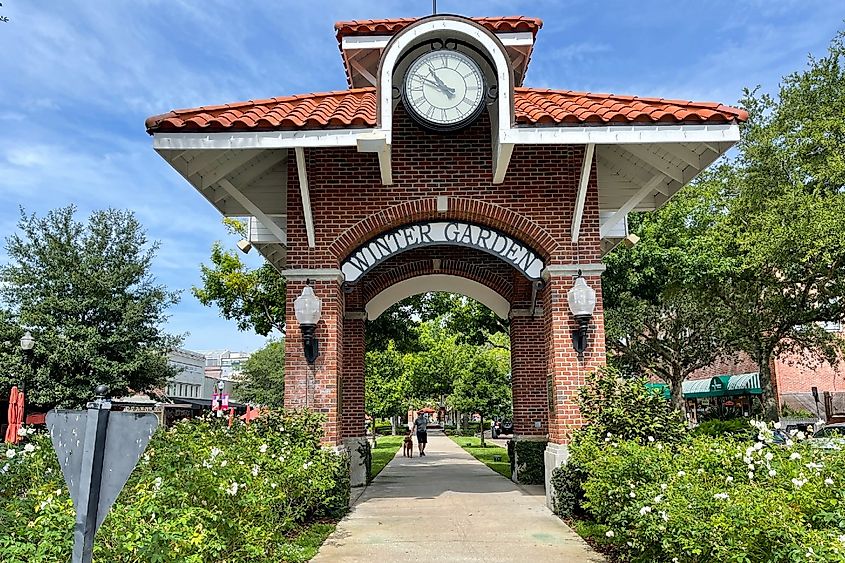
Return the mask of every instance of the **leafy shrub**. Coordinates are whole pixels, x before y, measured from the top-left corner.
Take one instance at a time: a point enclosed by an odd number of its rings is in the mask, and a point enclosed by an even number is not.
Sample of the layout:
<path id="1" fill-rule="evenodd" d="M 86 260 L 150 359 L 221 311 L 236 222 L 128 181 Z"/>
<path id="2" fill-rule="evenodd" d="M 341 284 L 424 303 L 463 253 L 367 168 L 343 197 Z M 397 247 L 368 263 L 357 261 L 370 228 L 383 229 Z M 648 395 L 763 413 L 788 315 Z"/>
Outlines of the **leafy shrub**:
<path id="1" fill-rule="evenodd" d="M 577 401 L 582 415 L 586 422 L 582 432 L 610 440 L 615 439 L 637 440 L 642 443 L 651 440 L 666 442 L 676 441 L 685 438 L 686 428 L 682 415 L 671 408 L 670 404 L 659 394 L 646 387 L 647 381 L 643 378 L 621 376 L 619 371 L 610 367 L 603 367 L 587 376 L 585 384 L 579 391 Z"/>
<path id="2" fill-rule="evenodd" d="M 686 426 L 681 415 L 672 409 L 662 396 L 647 388 L 645 379 L 622 377 L 618 371 L 608 365 L 588 375 L 585 384 L 579 391 L 577 401 L 585 421 L 585 426 L 575 432 L 570 447 L 570 456 L 566 464 L 553 470 L 551 480 L 553 491 L 553 510 L 558 516 L 566 518 L 586 514 L 582 502 L 584 498 L 583 483 L 587 476 L 586 463 L 592 455 L 599 455 L 591 445 L 597 443 L 614 443 L 620 440 L 633 440 L 641 443 L 674 442 L 684 439 L 687 434 Z"/>
<path id="3" fill-rule="evenodd" d="M 544 456 L 547 441 L 519 440 L 509 440 L 509 455 L 513 455 L 510 450 L 510 445 L 513 444 L 513 448 L 518 465 L 516 473 L 519 483 L 531 485 L 544 484 L 545 461 Z"/>
<path id="4" fill-rule="evenodd" d="M 159 429 L 99 531 L 95 545 L 95 560 L 114 562 L 145 561 L 189 562 L 218 561 L 231 562 L 285 561 L 306 559 L 308 554 L 298 553 L 291 539 L 309 523 L 341 515 L 347 510 L 349 495 L 348 457 L 320 447 L 321 418 L 313 413 L 270 413 L 247 425 L 239 423 L 229 429 L 220 419 L 206 418 L 180 422 L 169 429 Z M 68 561 L 71 553 L 74 518 L 73 506 L 47 435 L 38 435 L 22 446 L 8 449 L 0 480 L 0 559 L 3 563 Z"/>
<path id="5" fill-rule="evenodd" d="M 697 436 L 704 436 L 717 437 L 729 435 L 742 440 L 754 441 L 757 433 L 749 423 L 747 419 L 741 418 L 734 418 L 725 420 L 714 419 L 701 423 L 692 431 L 692 435 Z"/>
<path id="6" fill-rule="evenodd" d="M 845 555 L 845 452 L 817 449 L 807 442 L 780 447 L 760 442 L 751 444 L 733 439 L 702 436 L 677 444 L 643 443 L 632 440 L 605 442 L 590 439 L 579 445 L 579 461 L 586 473 L 583 504 L 596 524 L 605 526 L 605 536 L 617 551 L 622 560 L 635 562 L 676 561 L 683 563 L 738 561 L 757 562 L 844 562 Z"/>

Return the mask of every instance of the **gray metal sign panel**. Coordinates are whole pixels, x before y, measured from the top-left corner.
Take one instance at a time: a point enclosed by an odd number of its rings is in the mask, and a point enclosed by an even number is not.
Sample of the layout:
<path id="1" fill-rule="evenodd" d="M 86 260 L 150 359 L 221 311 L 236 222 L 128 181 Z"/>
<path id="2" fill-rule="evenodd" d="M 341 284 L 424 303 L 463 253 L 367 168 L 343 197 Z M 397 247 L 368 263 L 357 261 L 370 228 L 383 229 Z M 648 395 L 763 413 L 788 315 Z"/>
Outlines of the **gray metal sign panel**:
<path id="1" fill-rule="evenodd" d="M 102 478 L 100 485 L 96 527 L 99 528 L 145 449 L 158 424 L 157 416 L 150 413 L 110 412 L 103 459 Z M 88 411 L 74 410 L 54 410 L 47 414 L 47 423 L 55 451 L 77 513 L 85 509 L 78 504 L 80 478 L 82 467 Z"/>

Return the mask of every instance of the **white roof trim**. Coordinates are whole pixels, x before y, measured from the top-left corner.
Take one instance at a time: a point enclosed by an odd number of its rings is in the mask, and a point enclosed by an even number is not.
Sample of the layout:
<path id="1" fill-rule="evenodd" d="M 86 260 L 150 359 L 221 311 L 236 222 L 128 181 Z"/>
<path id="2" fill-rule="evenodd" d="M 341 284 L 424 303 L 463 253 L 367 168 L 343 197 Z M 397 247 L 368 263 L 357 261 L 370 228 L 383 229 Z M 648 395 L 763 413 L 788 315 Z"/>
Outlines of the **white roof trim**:
<path id="1" fill-rule="evenodd" d="M 351 128 L 347 129 L 243 132 L 191 133 L 168 132 L 154 133 L 153 149 L 236 149 L 318 147 L 356 146 L 358 136 L 362 134 L 372 134 L 375 129 L 363 128 Z"/>
<path id="2" fill-rule="evenodd" d="M 637 144 L 660 143 L 696 143 L 737 142 L 740 137 L 739 125 L 734 124 L 714 124 L 710 125 L 641 125 L 619 126 L 580 126 L 558 127 L 522 127 L 505 129 L 499 142 L 519 144 Z"/>
<path id="3" fill-rule="evenodd" d="M 346 50 L 379 49 L 384 49 L 393 36 L 391 35 L 372 35 L 370 36 L 351 36 L 343 37 L 341 41 L 341 49 Z M 506 47 L 511 46 L 530 46 L 534 44 L 534 37 L 532 32 L 509 32 L 505 33 L 494 33 Z"/>
<path id="4" fill-rule="evenodd" d="M 605 144 L 705 143 L 735 142 L 739 140 L 739 126 L 734 124 L 719 124 L 715 125 L 678 125 L 588 126 L 519 128 L 505 128 L 502 132 L 504 139 L 500 139 L 501 143 L 524 144 Z M 153 149 L 187 150 L 200 149 L 242 149 L 357 146 L 359 136 L 382 139 L 389 143 L 383 132 L 375 129 L 352 128 L 344 129 L 294 131 L 193 133 L 165 132 L 154 134 Z"/>

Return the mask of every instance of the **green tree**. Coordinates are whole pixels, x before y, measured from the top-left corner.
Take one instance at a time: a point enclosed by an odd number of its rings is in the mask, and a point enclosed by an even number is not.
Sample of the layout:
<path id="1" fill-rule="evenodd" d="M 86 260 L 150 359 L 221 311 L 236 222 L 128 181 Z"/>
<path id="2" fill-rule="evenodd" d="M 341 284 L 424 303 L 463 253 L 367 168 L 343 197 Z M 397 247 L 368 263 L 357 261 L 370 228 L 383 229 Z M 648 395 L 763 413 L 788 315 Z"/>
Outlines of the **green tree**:
<path id="1" fill-rule="evenodd" d="M 13 367 L 0 373 L 0 386 L 25 383 L 29 401 L 39 405 L 79 407 L 92 398 L 93 388 L 99 384 L 108 385 L 113 395 L 120 396 L 130 390 L 143 391 L 162 384 L 176 373 L 168 366 L 166 354 L 180 343 L 181 338 L 163 333 L 161 326 L 166 319 L 166 309 L 178 301 L 178 295 L 157 284 L 150 271 L 158 244 L 149 242 L 140 224 L 131 212 L 111 209 L 92 213 L 86 225 L 75 220 L 75 208 L 71 206 L 49 212 L 44 218 L 20 212 L 19 231 L 6 238 L 8 262 L 0 267 L 0 297 L 14 325 L 28 327 L 36 340 L 31 366 L 21 366 L 16 339 L 3 350 L 3 365 Z"/>
<path id="2" fill-rule="evenodd" d="M 251 268 L 243 263 L 237 251 L 226 249 L 219 240 L 212 246 L 210 266 L 201 265 L 202 285 L 193 287 L 191 292 L 204 306 L 216 305 L 224 318 L 236 321 L 238 328 L 243 331 L 251 330 L 263 336 L 268 336 L 274 329 L 284 335 L 285 325 L 286 284 L 284 279 L 271 263 L 265 261 L 259 268 Z M 236 220 L 226 218 L 224 222 L 230 234 L 242 237 L 246 234 L 244 224 Z"/>
<path id="3" fill-rule="evenodd" d="M 421 351 L 406 356 L 406 367 L 409 373 L 411 396 L 416 399 L 432 399 L 439 402 L 452 392 L 454 381 L 462 375 L 468 367 L 471 356 L 474 350 L 474 346 L 458 343 L 459 335 L 447 329 L 441 318 L 421 323 L 418 329 L 418 335 Z"/>
<path id="4" fill-rule="evenodd" d="M 242 367 L 242 378 L 234 385 L 234 393 L 239 400 L 275 408 L 284 408 L 284 389 L 285 345 L 284 340 L 270 342 L 263 348 L 251 354 Z"/>
<path id="5" fill-rule="evenodd" d="M 825 330 L 823 323 L 845 321 L 845 156 L 845 47 L 842 33 L 833 42 L 826 57 L 810 60 L 807 70 L 790 75 L 782 82 L 778 98 L 747 91 L 743 104 L 750 114 L 735 161 L 709 179 L 711 189 L 721 195 L 713 204 L 723 210 L 713 228 L 698 241 L 697 252 L 710 258 L 694 279 L 714 305 L 715 317 L 723 320 L 730 331 L 729 339 L 735 350 L 747 353 L 758 365 L 765 398 L 765 413 L 768 418 L 777 418 L 776 383 L 771 376 L 771 361 L 781 353 L 797 353 L 808 362 L 835 362 L 845 347 L 839 335 Z"/>
<path id="6" fill-rule="evenodd" d="M 452 393 L 449 398 L 450 404 L 457 410 L 470 413 L 477 412 L 481 415 L 480 435 L 482 448 L 485 444 L 484 435 L 484 422 L 487 417 L 499 412 L 511 410 L 511 389 L 506 355 L 500 350 L 479 348 L 470 361 L 468 368 L 461 373 L 454 382 Z"/>
<path id="7" fill-rule="evenodd" d="M 712 200 L 710 192 L 698 186 L 691 186 L 677 195 L 661 209 L 632 218 L 638 223 L 634 230 L 642 239 L 635 247 L 620 246 L 604 258 L 607 265 L 602 284 L 608 348 L 611 353 L 611 362 L 628 373 L 660 378 L 670 386 L 672 406 L 683 413 L 682 382 L 694 371 L 711 363 L 725 351 L 724 324 L 714 321 L 712 308 L 703 293 L 688 281 L 690 272 L 696 272 L 705 258 L 691 248 L 696 239 L 708 231 L 717 219 L 715 210 L 709 205 Z"/>
<path id="8" fill-rule="evenodd" d="M 380 418 L 390 418 L 392 434 L 396 434 L 395 417 L 407 414 L 410 403 L 409 398 L 410 382 L 405 371 L 404 359 L 402 354 L 398 352 L 394 344 L 390 342 L 385 350 L 367 351 L 365 365 L 365 411 L 375 419 Z"/>

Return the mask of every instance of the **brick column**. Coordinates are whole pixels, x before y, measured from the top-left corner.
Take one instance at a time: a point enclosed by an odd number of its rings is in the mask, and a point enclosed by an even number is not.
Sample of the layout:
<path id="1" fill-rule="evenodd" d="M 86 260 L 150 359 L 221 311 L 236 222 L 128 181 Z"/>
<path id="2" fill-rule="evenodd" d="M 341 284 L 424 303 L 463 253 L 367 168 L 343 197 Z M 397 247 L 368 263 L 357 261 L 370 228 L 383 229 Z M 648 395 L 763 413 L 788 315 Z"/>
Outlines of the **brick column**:
<path id="1" fill-rule="evenodd" d="M 592 265 L 560 266 L 546 268 L 547 282 L 543 292 L 547 361 L 547 385 L 551 397 L 549 417 L 549 442 L 545 454 L 547 503 L 551 506 L 553 491 L 550 481 L 552 471 L 568 459 L 568 444 L 574 431 L 584 423 L 575 400 L 579 388 L 584 384 L 586 375 L 606 362 L 601 284 L 601 273 L 604 268 L 602 264 Z M 588 345 L 582 359 L 578 358 L 572 344 L 572 333 L 578 326 L 568 307 L 567 292 L 572 287 L 574 275 L 582 268 L 586 283 L 596 291 L 596 308 L 588 329 Z"/>
<path id="2" fill-rule="evenodd" d="M 342 404 L 341 437 L 346 438 L 365 436 L 364 384 L 365 354 L 365 312 L 346 312 L 343 324 L 343 369 L 341 374 Z"/>
<path id="3" fill-rule="evenodd" d="M 530 316 L 529 310 L 512 311 L 510 322 L 512 388 L 513 400 L 513 419 L 515 436 L 546 436 L 549 431 L 548 422 L 549 406 L 546 381 L 547 370 L 546 363 L 545 327 L 542 312 L 538 307 L 539 316 Z M 536 426 L 535 422 L 540 422 L 540 427 Z"/>
<path id="4" fill-rule="evenodd" d="M 340 375 L 342 371 L 342 358 L 344 297 L 338 276 L 324 274 L 317 276 L 303 270 L 302 274 L 287 274 L 287 292 L 285 354 L 285 407 L 290 408 L 306 408 L 325 415 L 323 443 L 328 446 L 340 445 Z M 301 293 L 307 279 L 311 279 L 314 292 L 322 300 L 322 314 L 315 335 L 319 342 L 319 356 L 313 366 L 307 363 L 304 356 L 302 335 L 294 311 L 294 301 Z"/>

